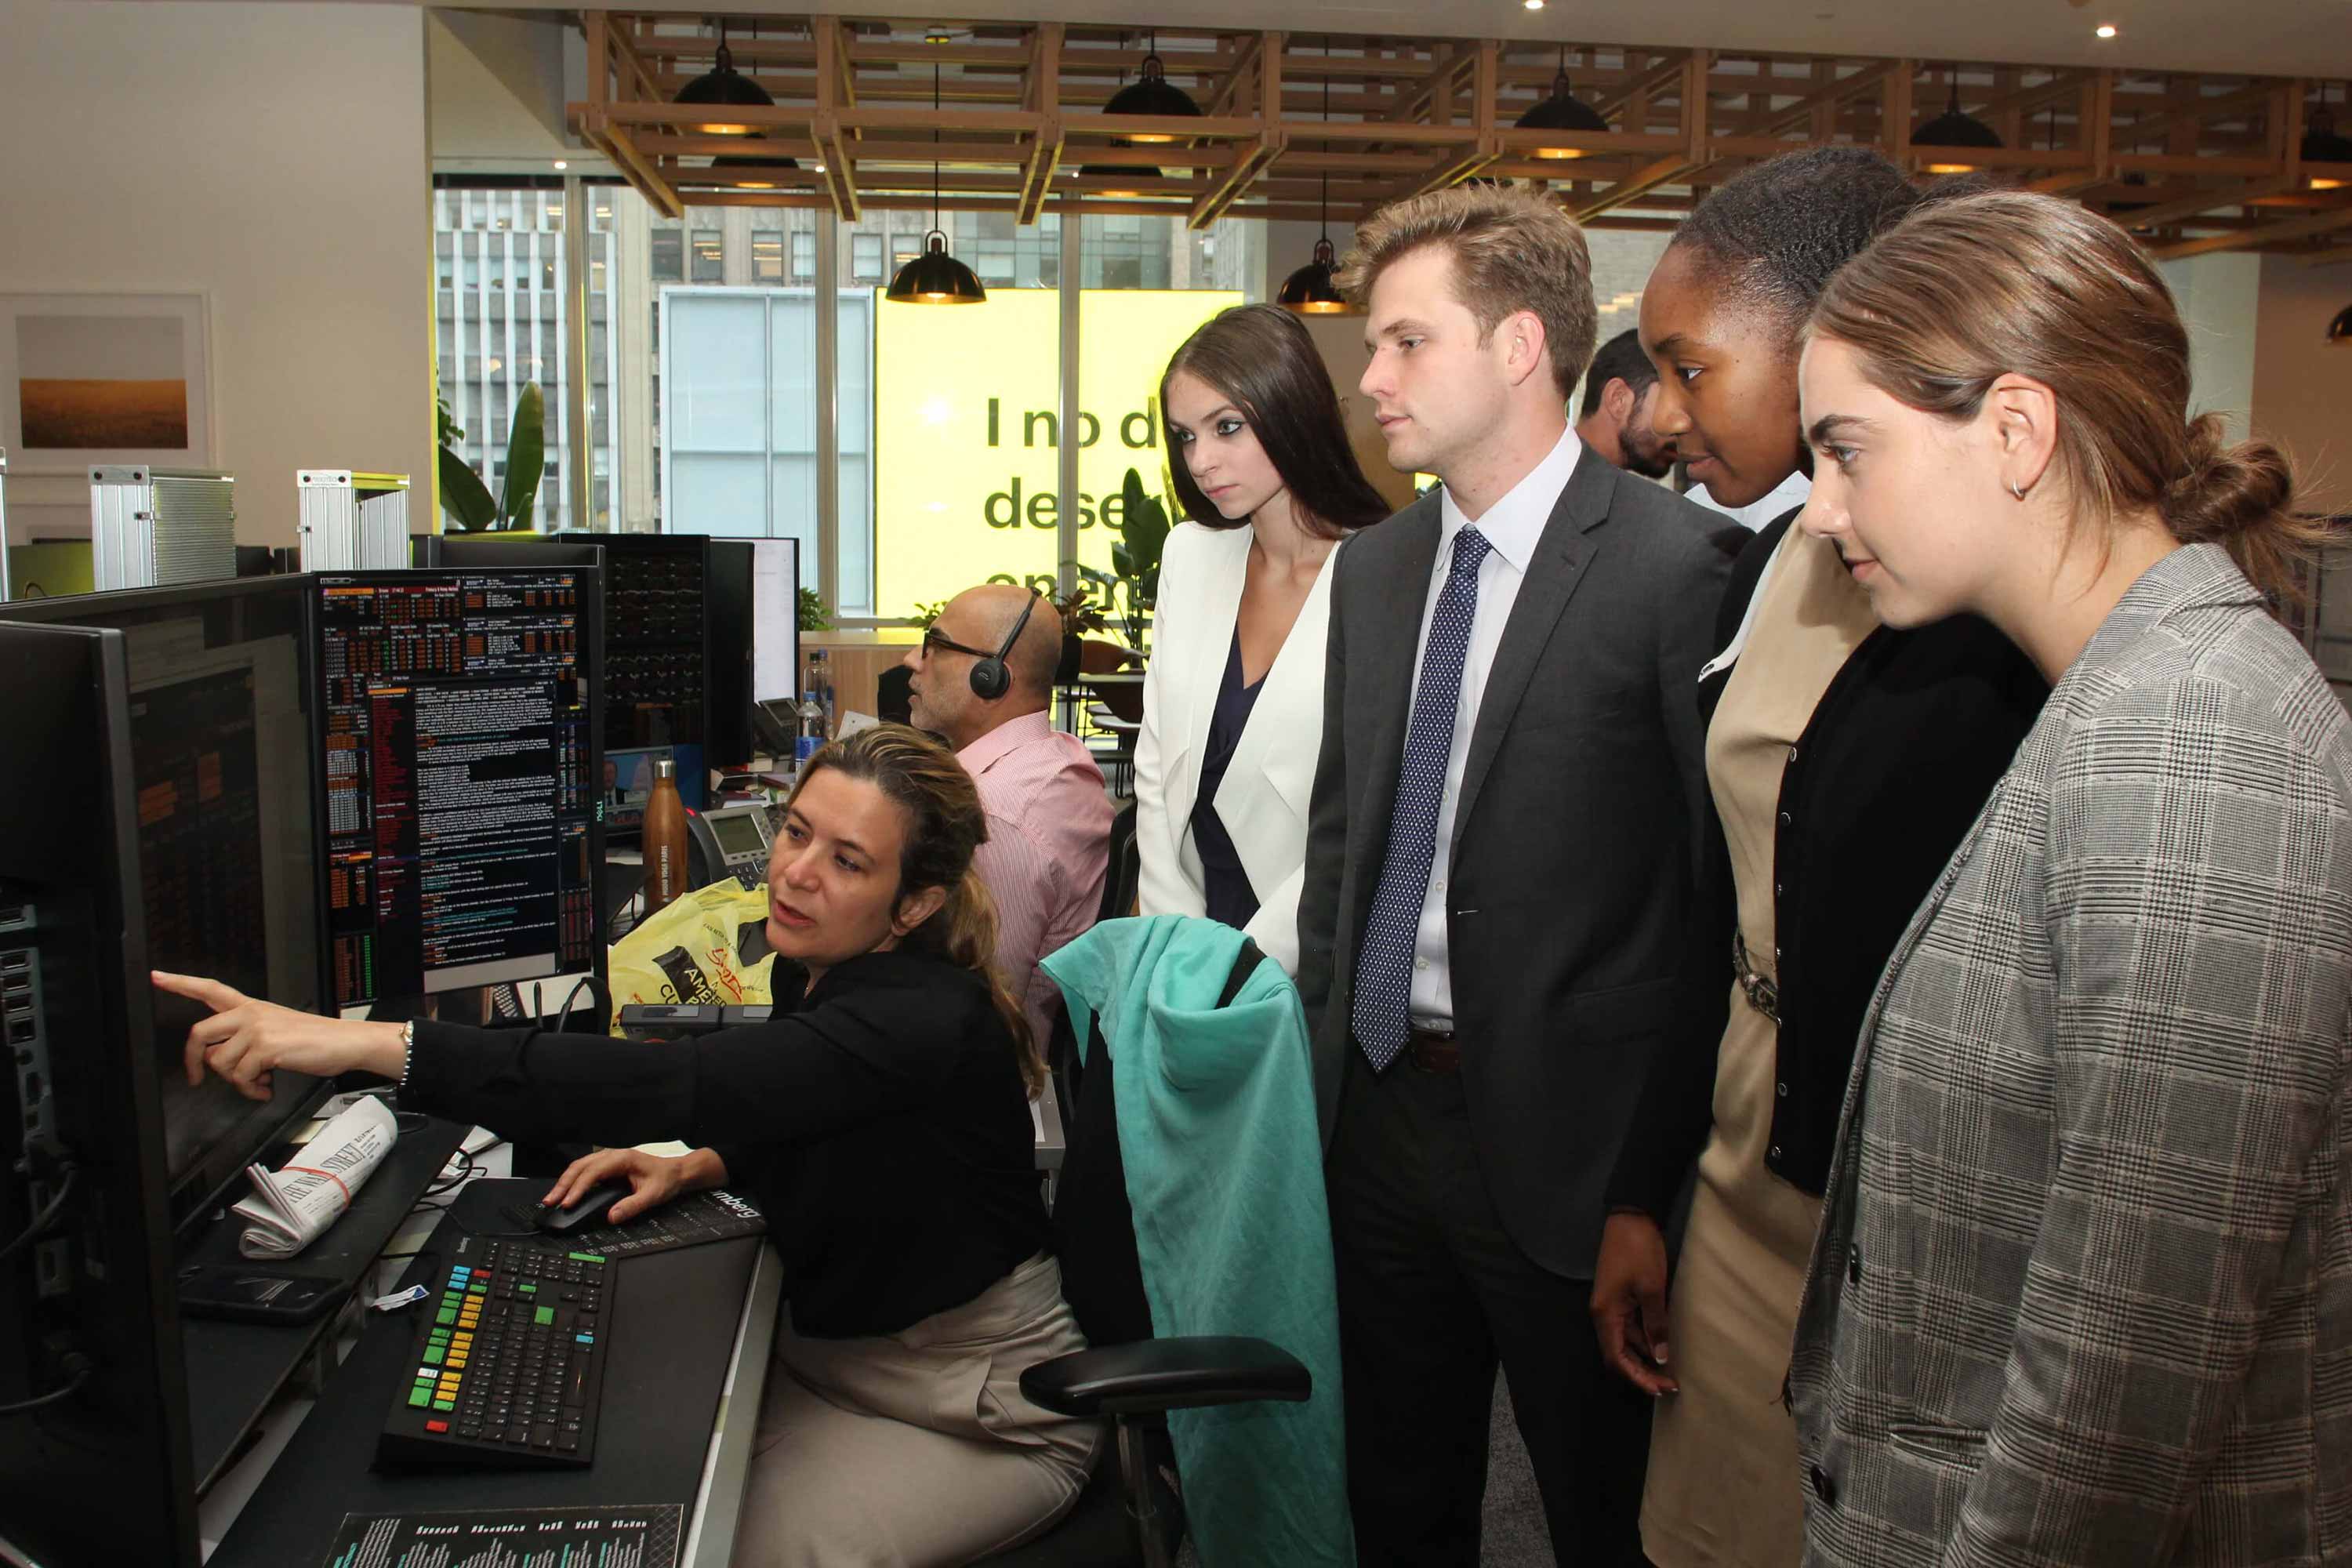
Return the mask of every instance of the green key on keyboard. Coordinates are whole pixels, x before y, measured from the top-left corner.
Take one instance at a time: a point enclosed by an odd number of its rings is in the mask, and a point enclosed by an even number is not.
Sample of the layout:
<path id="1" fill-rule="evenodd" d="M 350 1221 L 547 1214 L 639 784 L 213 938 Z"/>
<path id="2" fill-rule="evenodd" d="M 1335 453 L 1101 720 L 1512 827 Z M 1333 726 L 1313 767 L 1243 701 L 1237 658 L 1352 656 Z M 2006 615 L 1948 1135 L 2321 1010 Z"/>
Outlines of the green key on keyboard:
<path id="1" fill-rule="evenodd" d="M 548 1325 L 553 1322 L 555 1314 L 554 1309 L 547 1307 L 540 1307 L 535 1310 L 534 1321 L 536 1325 Z"/>
<path id="2" fill-rule="evenodd" d="M 602 1265 L 605 1259 L 599 1254 L 575 1251 L 567 1255 L 568 1259 Z"/>
<path id="3" fill-rule="evenodd" d="M 413 1387 L 407 1401 L 408 1405 L 415 1407 L 425 1407 L 430 1404 L 433 1385 L 421 1384 Z"/>

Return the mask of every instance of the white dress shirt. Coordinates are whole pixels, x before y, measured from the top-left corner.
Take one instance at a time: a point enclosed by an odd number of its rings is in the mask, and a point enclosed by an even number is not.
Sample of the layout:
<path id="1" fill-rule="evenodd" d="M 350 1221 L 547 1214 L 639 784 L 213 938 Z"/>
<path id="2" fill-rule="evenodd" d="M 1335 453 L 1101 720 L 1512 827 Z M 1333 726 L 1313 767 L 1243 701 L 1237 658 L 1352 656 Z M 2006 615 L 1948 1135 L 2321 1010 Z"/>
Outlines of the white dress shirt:
<path id="1" fill-rule="evenodd" d="M 1549 520 L 1578 461 L 1583 444 L 1570 426 L 1546 458 L 1476 521 L 1465 517 L 1449 489 L 1441 495 L 1441 539 L 1425 598 L 1414 667 L 1414 692 L 1418 694 L 1420 669 L 1438 598 L 1451 568 L 1454 536 L 1473 521 L 1492 545 L 1478 567 L 1477 596 L 1439 811 L 1430 881 L 1422 910 L 1408 1009 L 1414 1027 L 1449 1030 L 1453 1018 L 1445 891 L 1457 803 L 1484 689 L 1513 605 Z"/>

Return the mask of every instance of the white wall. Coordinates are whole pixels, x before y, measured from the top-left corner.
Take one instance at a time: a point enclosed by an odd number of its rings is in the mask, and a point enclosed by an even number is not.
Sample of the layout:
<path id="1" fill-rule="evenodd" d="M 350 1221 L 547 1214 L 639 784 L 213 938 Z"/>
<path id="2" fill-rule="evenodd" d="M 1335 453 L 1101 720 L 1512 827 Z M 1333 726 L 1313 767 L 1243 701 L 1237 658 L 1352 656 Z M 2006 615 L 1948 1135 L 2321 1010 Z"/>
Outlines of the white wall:
<path id="1" fill-rule="evenodd" d="M 2245 438 L 2253 396 L 2258 299 L 2262 286 L 2262 257 L 2252 253 L 2218 253 L 2159 263 L 2159 268 L 2174 295 L 2189 337 L 2192 416 L 2216 411 L 2223 416 L 2231 440 Z"/>
<path id="2" fill-rule="evenodd" d="M 239 542 L 283 545 L 296 542 L 296 469 L 333 466 L 405 471 L 428 487 L 433 455 L 430 203 L 424 11 L 409 5 L 289 3 L 143 3 L 140 0 L 9 0 L 0 73 L 0 291 L 203 291 L 208 296 L 215 465 L 236 472 Z M 9 454 L 8 535 L 89 531 L 87 480 L 30 477 L 31 467 L 66 465 L 20 451 Z"/>
<path id="3" fill-rule="evenodd" d="M 2352 513 L 2352 347 L 2327 345 L 2324 336 L 2332 316 L 2352 303 L 2352 265 L 2315 266 L 2281 255 L 2261 258 L 2261 284 L 2252 405 L 2255 431 L 2283 446 L 2296 462 L 2301 480 L 2297 506 L 2334 513 Z"/>

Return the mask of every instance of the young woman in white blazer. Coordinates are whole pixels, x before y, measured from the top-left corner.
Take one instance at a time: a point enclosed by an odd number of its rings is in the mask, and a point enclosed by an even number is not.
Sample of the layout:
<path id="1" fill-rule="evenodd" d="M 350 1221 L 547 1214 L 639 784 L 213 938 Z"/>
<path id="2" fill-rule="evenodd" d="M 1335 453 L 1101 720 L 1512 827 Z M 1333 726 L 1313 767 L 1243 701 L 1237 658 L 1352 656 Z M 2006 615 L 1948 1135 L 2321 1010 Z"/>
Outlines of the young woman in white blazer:
<path id="1" fill-rule="evenodd" d="M 1273 305 L 1227 309 L 1194 332 L 1172 356 L 1160 388 L 1176 492 L 1188 519 L 1171 531 L 1163 554 L 1136 765 L 1140 913 L 1202 915 L 1241 928 L 1288 973 L 1297 966 L 1297 910 L 1305 851 L 1307 805 L 1321 739 L 1330 556 L 1349 532 L 1385 518 L 1390 509 L 1356 465 L 1329 375 L 1301 322 Z"/>

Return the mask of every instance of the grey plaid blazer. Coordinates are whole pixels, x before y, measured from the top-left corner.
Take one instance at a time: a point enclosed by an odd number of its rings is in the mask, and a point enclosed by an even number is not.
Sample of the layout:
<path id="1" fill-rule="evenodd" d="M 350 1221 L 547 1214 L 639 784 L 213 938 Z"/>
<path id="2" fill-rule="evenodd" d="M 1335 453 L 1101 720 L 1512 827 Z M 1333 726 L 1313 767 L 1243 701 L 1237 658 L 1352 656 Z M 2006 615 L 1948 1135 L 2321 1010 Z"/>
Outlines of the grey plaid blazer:
<path id="1" fill-rule="evenodd" d="M 2345 1148 L 2352 988 L 2352 737 L 2342 705 L 2219 545 L 2179 549 L 2135 584 L 2053 691 L 2040 721 L 1892 955 L 1861 1033 L 1789 1381 L 1808 1496 L 1806 1562 L 1822 1564 L 2308 1564 L 2352 1561 L 2352 1187 Z"/>

